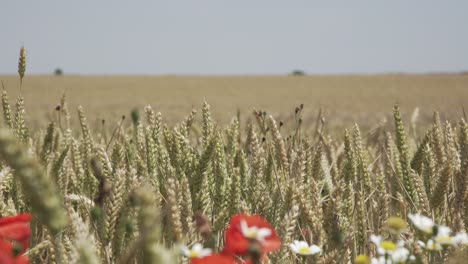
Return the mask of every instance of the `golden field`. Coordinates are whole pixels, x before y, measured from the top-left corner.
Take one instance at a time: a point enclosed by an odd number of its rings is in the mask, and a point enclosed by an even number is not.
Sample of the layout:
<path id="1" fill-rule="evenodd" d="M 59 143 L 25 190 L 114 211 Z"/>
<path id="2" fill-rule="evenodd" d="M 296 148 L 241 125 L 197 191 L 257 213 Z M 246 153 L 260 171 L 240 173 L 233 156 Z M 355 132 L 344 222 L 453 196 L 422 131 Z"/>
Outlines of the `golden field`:
<path id="1" fill-rule="evenodd" d="M 425 122 L 431 119 L 433 111 L 440 111 L 442 118 L 460 118 L 463 114 L 462 106 L 468 109 L 468 74 L 439 74 L 417 75 L 395 74 L 394 75 L 338 76 L 160 76 L 26 76 L 23 82 L 22 92 L 25 99 L 29 122 L 34 128 L 38 121 L 42 128 L 54 114 L 53 110 L 58 103 L 63 92 L 66 92 L 71 111 L 81 104 L 92 125 L 103 119 L 109 120 L 113 125 L 123 115 L 128 115 L 131 109 L 136 108 L 142 110 L 144 106 L 149 104 L 162 113 L 165 120 L 170 123 L 180 120 L 189 113 L 192 107 L 200 110 L 204 99 L 210 104 L 214 119 L 224 124 L 236 115 L 237 109 L 241 109 L 241 113 L 244 118 L 253 108 L 265 110 L 283 120 L 293 116 L 294 108 L 303 103 L 305 107 L 304 120 L 306 125 L 313 125 L 319 109 L 325 110 L 328 127 L 349 127 L 355 122 L 365 128 L 391 115 L 392 108 L 395 103 L 399 104 L 406 120 L 417 106 L 420 110 L 419 122 Z M 19 77 L 15 76 L 0 76 L 12 100 L 19 93 Z"/>

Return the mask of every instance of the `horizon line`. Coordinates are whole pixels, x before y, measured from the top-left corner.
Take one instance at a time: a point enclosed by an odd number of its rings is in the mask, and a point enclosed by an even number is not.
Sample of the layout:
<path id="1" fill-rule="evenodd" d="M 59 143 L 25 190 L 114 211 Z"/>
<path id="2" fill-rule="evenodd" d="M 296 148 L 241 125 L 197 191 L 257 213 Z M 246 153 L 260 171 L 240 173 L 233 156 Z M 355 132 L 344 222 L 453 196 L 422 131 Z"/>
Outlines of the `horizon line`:
<path id="1" fill-rule="evenodd" d="M 380 76 L 403 75 L 468 75 L 468 70 L 454 71 L 438 71 L 416 72 L 408 72 L 400 71 L 391 72 L 361 73 L 346 72 L 338 73 L 308 73 L 303 71 L 304 74 L 293 74 L 295 70 L 288 73 L 241 73 L 237 74 L 223 73 L 213 73 L 209 74 L 201 73 L 153 73 L 155 74 L 147 73 L 72 73 L 74 72 L 68 73 L 65 72 L 61 75 L 57 75 L 52 72 L 50 73 L 32 73 L 28 74 L 26 71 L 25 78 L 28 76 L 35 77 L 46 77 L 50 76 L 55 77 L 113 77 L 119 76 L 124 77 L 133 77 L 289 77 L 287 76 L 296 77 L 309 77 L 332 76 Z M 0 73 L 0 77 L 13 77 L 18 75 L 18 73 Z"/>

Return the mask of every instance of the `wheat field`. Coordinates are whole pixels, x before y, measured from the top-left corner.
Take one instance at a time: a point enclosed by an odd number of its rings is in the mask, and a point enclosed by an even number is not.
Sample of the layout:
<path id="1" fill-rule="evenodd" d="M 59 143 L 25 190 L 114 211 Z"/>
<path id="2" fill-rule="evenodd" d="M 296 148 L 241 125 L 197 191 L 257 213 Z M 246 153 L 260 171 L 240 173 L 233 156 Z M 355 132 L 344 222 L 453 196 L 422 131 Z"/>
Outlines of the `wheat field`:
<path id="1" fill-rule="evenodd" d="M 19 77 L 1 77 L 5 88 L 1 93 L 2 113 L 0 136 L 0 260 L 6 263 L 162 263 L 220 264 L 225 263 L 331 263 L 373 264 L 378 263 L 463 263 L 468 253 L 466 227 L 468 223 L 468 126 L 463 109 L 467 107 L 468 76 L 452 74 L 423 75 L 260 77 L 77 77 L 25 76 L 25 60 L 22 49 L 19 65 Z"/>
<path id="2" fill-rule="evenodd" d="M 122 115 L 128 115 L 133 108 L 143 109 L 147 104 L 163 114 L 165 121 L 174 124 L 190 112 L 193 107 L 200 108 L 205 100 L 212 106 L 214 120 L 226 124 L 240 111 L 247 118 L 254 108 L 267 111 L 280 119 L 288 120 L 294 116 L 294 108 L 301 104 L 305 105 L 304 114 L 305 124 L 314 124 L 320 107 L 326 114 L 329 127 L 342 129 L 358 123 L 368 129 L 385 118 L 392 118 L 389 114 L 394 104 L 398 103 L 404 112 L 410 114 L 418 107 L 420 111 L 420 121 L 426 124 L 431 120 L 434 111 L 440 111 L 442 118 L 459 118 L 462 114 L 462 107 L 468 108 L 468 74 L 396 75 L 342 76 L 214 76 L 210 77 L 168 76 L 153 77 L 137 76 L 28 76 L 24 81 L 22 94 L 27 102 L 26 110 L 33 126 L 40 120 L 43 126 L 53 117 L 55 108 L 64 92 L 68 97 L 70 109 L 74 109 L 81 104 L 89 114 L 89 120 L 93 126 L 100 123 L 101 119 L 106 119 L 112 124 L 118 121 Z M 6 86 L 6 89 L 13 98 L 19 94 L 19 79 L 15 76 L 0 76 Z"/>

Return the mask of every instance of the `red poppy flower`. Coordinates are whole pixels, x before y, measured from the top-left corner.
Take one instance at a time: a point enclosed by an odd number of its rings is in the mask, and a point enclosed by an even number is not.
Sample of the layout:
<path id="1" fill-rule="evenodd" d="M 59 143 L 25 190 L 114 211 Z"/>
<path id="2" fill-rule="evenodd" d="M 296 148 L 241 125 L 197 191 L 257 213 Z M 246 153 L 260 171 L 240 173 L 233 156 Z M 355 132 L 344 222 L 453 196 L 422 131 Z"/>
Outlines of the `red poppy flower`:
<path id="1" fill-rule="evenodd" d="M 4 253 L 0 252 L 0 263 L 5 264 L 29 264 L 29 262 L 28 258 L 24 256 L 20 256 L 14 257 Z"/>
<path id="2" fill-rule="evenodd" d="M 262 249 L 262 253 L 266 253 L 274 251 L 280 248 L 281 242 L 274 229 L 265 219 L 259 216 L 255 215 L 250 216 L 245 214 L 240 214 L 231 218 L 230 224 L 226 231 L 226 235 L 224 253 L 245 256 L 248 252 L 249 246 L 252 240 L 257 240 L 260 244 Z"/>
<path id="3" fill-rule="evenodd" d="M 18 243 L 22 247 L 19 251 L 20 255 L 25 252 L 29 245 L 29 239 L 31 234 L 31 230 L 29 226 L 29 223 L 31 219 L 31 214 L 20 214 L 15 216 L 0 218 L 0 240 L 4 242 L 0 246 L 0 250 L 5 254 L 11 254 L 13 249 L 11 248 L 13 247 L 12 243 Z"/>
<path id="4" fill-rule="evenodd" d="M 220 254 L 214 254 L 216 255 L 212 255 L 201 258 L 193 258 L 190 262 L 190 264 L 235 264 L 237 263 L 235 258 L 233 256 Z"/>
<path id="5" fill-rule="evenodd" d="M 15 242 L 10 242 L 2 240 L 0 240 L 0 263 L 5 264 L 25 264 L 29 263 L 29 261 L 27 257 L 21 255 L 17 255 L 19 254 L 19 252 L 15 252 L 15 248 L 13 244 Z"/>

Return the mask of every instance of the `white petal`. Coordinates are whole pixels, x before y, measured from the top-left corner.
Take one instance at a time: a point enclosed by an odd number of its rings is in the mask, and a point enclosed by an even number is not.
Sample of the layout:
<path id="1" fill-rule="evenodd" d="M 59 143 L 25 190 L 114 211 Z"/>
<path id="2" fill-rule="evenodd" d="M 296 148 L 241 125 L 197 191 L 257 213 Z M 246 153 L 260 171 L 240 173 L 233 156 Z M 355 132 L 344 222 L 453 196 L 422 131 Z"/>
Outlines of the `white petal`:
<path id="1" fill-rule="evenodd" d="M 298 247 L 293 243 L 289 245 L 289 246 L 293 252 L 297 253 L 298 251 Z"/>
<path id="2" fill-rule="evenodd" d="M 396 245 L 397 245 L 398 248 L 403 248 L 405 243 L 404 241 L 400 240 L 399 240 Z"/>
<path id="3" fill-rule="evenodd" d="M 370 238 L 371 241 L 378 246 L 380 246 L 381 241 L 382 243 L 382 238 L 381 236 L 371 235 Z"/>
<path id="4" fill-rule="evenodd" d="M 409 214 L 409 218 L 416 227 L 417 228 L 422 231 L 429 234 L 432 233 L 432 229 L 435 224 L 432 220 L 432 219 L 429 218 L 419 214 Z"/>
<path id="5" fill-rule="evenodd" d="M 383 248 L 379 247 L 377 249 L 377 253 L 380 255 L 384 255 L 386 252 Z"/>
<path id="6" fill-rule="evenodd" d="M 203 248 L 202 244 L 199 243 L 195 243 L 192 248 L 193 251 L 201 251 Z"/>
<path id="7" fill-rule="evenodd" d="M 300 249 L 301 248 L 308 248 L 309 246 L 307 242 L 305 241 L 300 241 L 298 245 Z"/>
<path id="8" fill-rule="evenodd" d="M 181 244 L 180 246 L 179 244 L 179 248 L 182 250 L 187 249 L 189 248 L 185 245 Z"/>
<path id="9" fill-rule="evenodd" d="M 391 257 L 394 262 L 398 262 L 398 263 L 406 261 L 408 259 L 409 251 L 408 249 L 404 248 L 398 248 L 391 256 Z"/>
<path id="10" fill-rule="evenodd" d="M 247 224 L 245 220 L 241 220 L 241 230 L 245 237 L 246 232 L 247 234 L 248 228 Z"/>
<path id="11" fill-rule="evenodd" d="M 204 248 L 206 249 L 202 249 L 200 255 L 202 257 L 208 256 L 212 254 L 212 250 L 208 248 Z"/>
<path id="12" fill-rule="evenodd" d="M 188 253 L 190 253 L 189 249 L 185 247 L 185 248 L 180 249 L 182 250 L 182 254 L 187 257 L 191 254 Z"/>
<path id="13" fill-rule="evenodd" d="M 468 243 L 468 237 L 467 233 L 463 232 L 459 232 L 461 233 L 457 233 L 453 238 L 454 243 L 461 245 L 467 245 Z"/>
<path id="14" fill-rule="evenodd" d="M 321 248 L 316 245 L 312 245 L 310 246 L 311 254 L 316 254 L 320 252 L 321 252 Z"/>
<path id="15" fill-rule="evenodd" d="M 426 249 L 431 250 L 435 250 L 437 251 L 443 248 L 442 247 L 439 243 L 437 243 L 433 240 L 431 239 L 427 241 L 426 245 Z"/>
<path id="16" fill-rule="evenodd" d="M 272 231 L 270 229 L 266 228 L 260 228 L 258 231 L 257 235 L 259 240 L 265 240 L 263 239 L 271 235 L 272 233 Z"/>
<path id="17" fill-rule="evenodd" d="M 438 229 L 437 236 L 449 236 L 451 232 L 451 231 L 450 227 L 446 226 L 438 226 Z"/>

